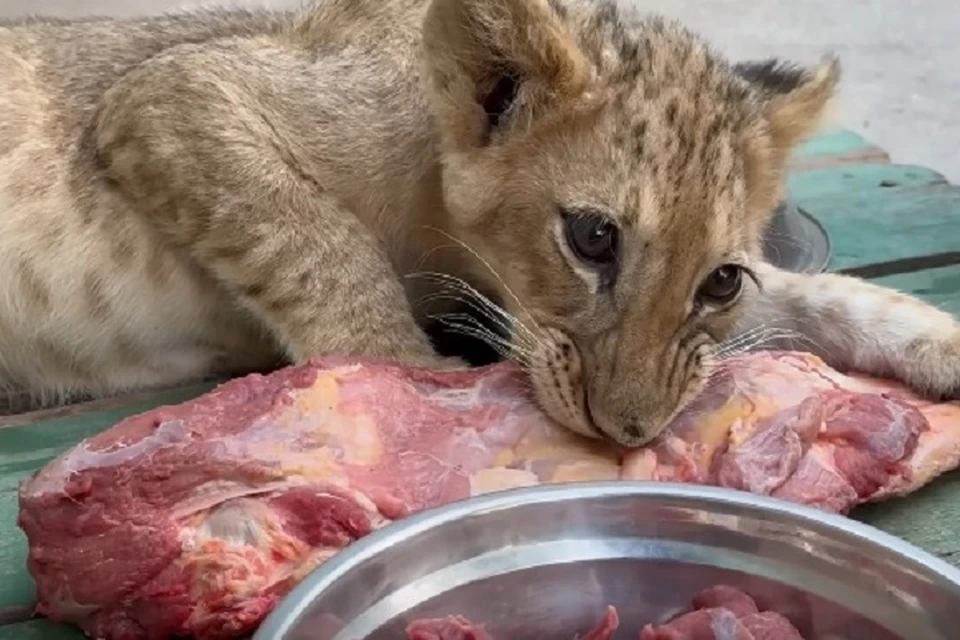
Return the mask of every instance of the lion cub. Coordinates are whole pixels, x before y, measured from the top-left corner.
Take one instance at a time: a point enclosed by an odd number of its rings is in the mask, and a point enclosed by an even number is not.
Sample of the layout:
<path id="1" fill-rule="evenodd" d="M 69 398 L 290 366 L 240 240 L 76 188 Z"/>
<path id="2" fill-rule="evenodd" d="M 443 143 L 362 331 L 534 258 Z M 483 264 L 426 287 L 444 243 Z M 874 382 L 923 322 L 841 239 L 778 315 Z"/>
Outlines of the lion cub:
<path id="1" fill-rule="evenodd" d="M 781 194 L 788 154 L 817 124 L 839 77 L 835 61 L 808 70 L 772 62 L 731 65 L 676 24 L 635 14 L 630 2 L 571 0 L 324 0 L 303 13 L 205 12 L 142 20 L 27 21 L 0 26 L 0 385 L 45 400 L 169 384 L 214 374 L 239 374 L 332 352 L 400 359 L 415 366 L 458 366 L 436 353 L 422 326 L 434 315 L 486 339 L 527 368 L 535 395 L 550 416 L 574 431 L 631 446 L 646 444 L 699 388 L 718 357 L 741 348 L 788 343 L 811 349 L 839 367 L 893 376 L 932 396 L 955 395 L 960 381 L 960 328 L 952 317 L 911 298 L 846 277 L 785 274 L 762 262 L 761 235 Z M 500 336 L 450 311 L 457 299 L 476 308 L 507 332 Z"/>

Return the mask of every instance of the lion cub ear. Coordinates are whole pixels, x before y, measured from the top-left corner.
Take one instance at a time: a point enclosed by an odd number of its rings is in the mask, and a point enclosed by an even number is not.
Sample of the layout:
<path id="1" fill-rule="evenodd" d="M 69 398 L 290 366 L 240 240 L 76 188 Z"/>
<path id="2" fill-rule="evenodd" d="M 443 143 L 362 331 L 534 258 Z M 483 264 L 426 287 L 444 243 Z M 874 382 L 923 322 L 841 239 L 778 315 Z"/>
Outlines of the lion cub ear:
<path id="1" fill-rule="evenodd" d="M 825 57 L 816 68 L 809 69 L 774 60 L 759 62 L 742 63 L 735 66 L 735 71 L 756 89 L 763 102 L 763 111 L 775 146 L 783 150 L 790 150 L 815 132 L 826 112 L 840 78 L 840 65 L 835 57 Z"/>
<path id="2" fill-rule="evenodd" d="M 766 211 L 775 205 L 782 188 L 782 180 L 790 155 L 797 146 L 817 130 L 826 114 L 840 77 L 840 64 L 834 57 L 825 57 L 816 68 L 804 68 L 775 60 L 741 63 L 734 66 L 737 74 L 749 82 L 760 102 L 760 119 L 746 143 L 746 161 L 748 188 L 751 207 L 758 211 Z"/>
<path id="3" fill-rule="evenodd" d="M 432 108 L 446 143 L 461 151 L 490 144 L 522 116 L 529 119 L 550 102 L 576 96 L 584 91 L 588 76 L 588 65 L 571 34 L 565 30 L 562 20 L 546 0 L 433 0 L 424 21 L 424 44 Z"/>

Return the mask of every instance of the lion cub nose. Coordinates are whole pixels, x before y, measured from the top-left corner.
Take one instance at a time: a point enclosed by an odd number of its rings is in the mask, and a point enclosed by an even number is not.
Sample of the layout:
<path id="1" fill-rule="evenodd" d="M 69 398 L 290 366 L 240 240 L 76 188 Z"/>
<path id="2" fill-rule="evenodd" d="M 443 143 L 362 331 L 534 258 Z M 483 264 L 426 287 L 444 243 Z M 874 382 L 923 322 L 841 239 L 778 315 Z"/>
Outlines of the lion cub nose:
<path id="1" fill-rule="evenodd" d="M 665 427 L 667 418 L 673 412 L 657 406 L 658 403 L 639 397 L 631 397 L 621 391 L 605 394 L 588 394 L 587 403 L 590 416 L 595 426 L 604 436 L 620 446 L 635 448 L 644 446 L 659 436 Z M 638 396 L 642 392 L 638 389 L 634 388 L 630 390 Z"/>

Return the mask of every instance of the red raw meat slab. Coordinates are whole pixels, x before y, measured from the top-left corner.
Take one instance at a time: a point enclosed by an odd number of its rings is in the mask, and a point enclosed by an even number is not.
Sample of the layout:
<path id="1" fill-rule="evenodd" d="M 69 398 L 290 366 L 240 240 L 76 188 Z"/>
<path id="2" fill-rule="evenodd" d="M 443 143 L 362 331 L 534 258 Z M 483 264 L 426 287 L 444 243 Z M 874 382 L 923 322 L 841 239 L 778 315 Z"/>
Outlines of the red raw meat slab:
<path id="1" fill-rule="evenodd" d="M 270 374 L 237 379 L 196 400 L 132 417 L 65 453 L 22 485 L 20 522 L 29 542 L 29 569 L 36 580 L 39 613 L 79 625 L 103 640 L 129 640 L 183 635 L 214 640 L 241 637 L 256 627 L 285 593 L 315 567 L 353 541 L 409 513 L 486 492 L 534 484 L 589 480 L 665 480 L 718 484 L 844 512 L 863 502 L 909 493 L 957 465 L 960 455 L 960 405 L 923 402 L 897 384 L 838 374 L 810 355 L 791 353 L 762 353 L 730 360 L 715 374 L 708 389 L 672 423 L 663 438 L 647 449 L 628 451 L 583 439 L 549 422 L 528 397 L 520 371 L 510 364 L 457 372 L 429 372 L 382 362 L 328 359 Z"/>

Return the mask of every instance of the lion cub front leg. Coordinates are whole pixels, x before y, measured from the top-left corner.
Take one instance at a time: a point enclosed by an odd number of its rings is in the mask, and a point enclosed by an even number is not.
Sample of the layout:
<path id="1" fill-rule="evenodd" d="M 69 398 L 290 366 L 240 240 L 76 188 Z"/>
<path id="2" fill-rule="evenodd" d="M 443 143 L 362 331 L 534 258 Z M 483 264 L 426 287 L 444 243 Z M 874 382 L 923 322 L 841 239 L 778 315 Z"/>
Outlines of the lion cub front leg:
<path id="1" fill-rule="evenodd" d="M 776 345 L 813 352 L 835 368 L 898 379 L 931 399 L 960 399 L 960 322 L 951 315 L 911 296 L 852 277 L 833 274 L 808 275 L 786 272 L 764 264 L 757 272 L 764 289 L 748 291 L 748 311 L 740 329 L 756 328 L 760 338 L 768 328 L 772 334 L 785 329 L 796 334 L 795 338 L 782 340 Z"/>
<path id="2" fill-rule="evenodd" d="M 416 365 L 437 366 L 455 364 L 438 356 L 414 319 L 400 281 L 373 233 L 324 189 L 302 173 L 288 153 L 291 141 L 284 136 L 284 113 L 262 113 L 272 106 L 259 100 L 277 85 L 268 86 L 269 62 L 243 50 L 206 49 L 190 46 L 162 55 L 134 70 L 106 93 L 96 124 L 95 145 L 106 174 L 131 201 L 135 212 L 146 216 L 159 232 L 160 238 L 177 246 L 235 295 L 240 304 L 261 319 L 295 363 L 322 354 L 364 355 L 397 359 Z"/>

